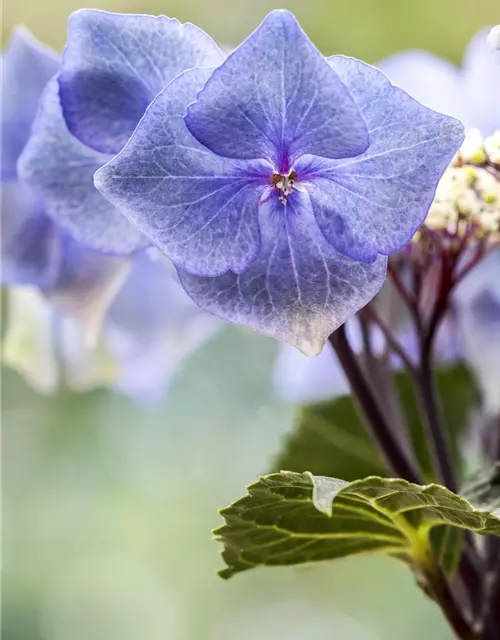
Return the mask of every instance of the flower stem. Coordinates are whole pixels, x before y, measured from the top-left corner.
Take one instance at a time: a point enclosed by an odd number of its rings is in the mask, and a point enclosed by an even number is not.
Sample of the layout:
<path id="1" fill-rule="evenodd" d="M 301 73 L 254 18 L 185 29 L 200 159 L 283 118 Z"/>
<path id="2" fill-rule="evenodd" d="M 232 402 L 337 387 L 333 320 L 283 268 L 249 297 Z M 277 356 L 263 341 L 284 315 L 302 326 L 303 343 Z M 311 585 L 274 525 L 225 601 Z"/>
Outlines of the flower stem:
<path id="1" fill-rule="evenodd" d="M 460 640 L 478 640 L 482 637 L 465 618 L 461 609 L 455 599 L 448 583 L 441 569 L 434 564 L 431 566 L 427 566 L 424 572 L 432 595 L 434 599 L 439 605 L 452 629 Z"/>
<path id="2" fill-rule="evenodd" d="M 414 462 L 401 446 L 385 416 L 377 398 L 347 340 L 344 327 L 342 326 L 328 338 L 342 366 L 350 385 L 355 399 L 370 431 L 373 439 L 384 456 L 391 470 L 398 476 L 415 483 L 421 483 L 422 479 Z"/>
<path id="3" fill-rule="evenodd" d="M 422 410 L 428 430 L 430 443 L 439 477 L 444 485 L 453 492 L 458 492 L 458 481 L 451 448 L 442 412 L 432 369 L 431 359 L 429 351 L 422 351 L 421 356 L 418 377 L 419 383 L 416 390 L 419 396 Z"/>

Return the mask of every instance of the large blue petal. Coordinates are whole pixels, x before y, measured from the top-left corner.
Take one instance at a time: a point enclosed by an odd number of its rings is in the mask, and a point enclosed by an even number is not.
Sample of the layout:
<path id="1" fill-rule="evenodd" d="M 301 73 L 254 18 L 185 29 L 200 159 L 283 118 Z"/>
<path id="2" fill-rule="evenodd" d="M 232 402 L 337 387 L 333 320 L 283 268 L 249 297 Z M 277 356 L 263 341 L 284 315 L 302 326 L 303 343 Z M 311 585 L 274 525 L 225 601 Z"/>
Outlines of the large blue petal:
<path id="1" fill-rule="evenodd" d="M 123 151 L 96 173 L 95 184 L 148 238 L 181 267 L 199 275 L 214 276 L 231 269 L 237 272 L 244 270 L 255 257 L 259 249 L 258 202 L 264 187 L 258 188 L 254 181 L 268 183 L 272 170 L 268 167 L 263 179 L 252 172 L 252 167 L 218 157 L 200 144 L 187 130 L 184 120 L 185 108 L 210 74 L 210 70 L 199 69 L 185 72 L 169 84 L 151 105 Z"/>
<path id="2" fill-rule="evenodd" d="M 296 193 L 290 200 L 285 212 L 281 204 L 261 207 L 262 251 L 247 272 L 239 275 L 229 272 L 217 278 L 203 278 L 179 270 L 180 280 L 186 291 L 199 306 L 227 321 L 247 326 L 287 342 L 307 355 L 315 355 L 320 352 L 327 337 L 352 315 L 370 301 L 380 288 L 385 278 L 386 258 L 381 256 L 372 264 L 355 262 L 341 255 L 329 245 L 321 234 L 311 212 L 307 194 Z"/>
<path id="3" fill-rule="evenodd" d="M 472 39 L 469 44 L 464 57 L 463 66 L 462 98 L 467 108 L 465 126 L 479 128 L 484 136 L 490 135 L 496 130 L 500 129 L 500 70 L 496 56 L 490 47 L 487 40 L 488 34 L 488 28 L 478 32 Z"/>
<path id="4" fill-rule="evenodd" d="M 25 27 L 17 27 L 14 32 L 1 57 L 1 65 L 2 69 L 1 80 L 2 108 L 1 118 L 2 158 L 2 180 L 15 179 L 17 174 L 16 167 L 17 160 L 30 134 L 32 122 L 35 116 L 40 96 L 47 82 L 57 71 L 59 64 L 57 54 L 37 41 Z"/>
<path id="5" fill-rule="evenodd" d="M 465 96 L 463 92 L 461 70 L 452 63 L 426 51 L 408 50 L 394 55 L 379 62 L 376 66 L 383 71 L 392 82 L 406 91 L 414 98 L 431 109 L 459 118 L 463 123 L 466 118 Z"/>
<path id="6" fill-rule="evenodd" d="M 366 127 L 353 99 L 338 76 L 307 37 L 291 13 L 284 11 L 272 11 L 259 27 L 215 72 L 188 111 L 186 121 L 190 130 L 196 138 L 214 152 L 223 156 L 241 159 L 266 158 L 274 163 L 276 169 L 283 172 L 288 170 L 287 161 L 306 153 L 332 158 L 343 158 L 357 155 L 367 149 L 368 141 Z"/>
<path id="7" fill-rule="evenodd" d="M 61 232 L 43 212 L 39 201 L 33 194 L 28 185 L 16 181 L 2 184 L 2 238 L 1 242 L 2 272 L 2 283 L 9 285 L 20 284 L 32 284 L 41 288 L 51 287 L 59 275 L 61 259 Z"/>
<path id="8" fill-rule="evenodd" d="M 330 62 L 350 90 L 366 120 L 370 136 L 370 145 L 365 153 L 355 158 L 341 161 L 330 161 L 304 158 L 297 167 L 299 178 L 305 180 L 304 186 L 310 194 L 316 219 L 327 240 L 340 252 L 356 260 L 373 261 L 379 253 L 388 255 L 406 245 L 424 220 L 433 199 L 438 181 L 463 140 L 463 126 L 459 121 L 426 108 L 400 89 L 392 85 L 382 73 L 373 67 L 354 59 L 335 55 Z"/>
<path id="9" fill-rule="evenodd" d="M 181 24 L 176 20 L 161 16 L 115 14 L 96 10 L 81 10 L 72 14 L 69 20 L 69 32 L 59 79 L 64 116 L 71 132 L 89 147 L 104 153 L 117 153 L 127 141 L 148 105 L 158 92 L 179 73 L 189 68 L 216 65 L 222 62 L 223 55 L 209 36 L 192 24 Z"/>
<path id="10" fill-rule="evenodd" d="M 98 192 L 93 183 L 94 172 L 109 160 L 109 156 L 96 152 L 79 142 L 67 129 L 60 109 L 57 80 L 53 79 L 48 85 L 41 99 L 39 112 L 34 124 L 34 131 L 19 160 L 18 167 L 20 177 L 28 182 L 44 204 L 45 213 L 81 243 L 91 248 L 117 254 L 127 254 L 147 245 L 147 241 L 126 219 L 117 209 Z"/>

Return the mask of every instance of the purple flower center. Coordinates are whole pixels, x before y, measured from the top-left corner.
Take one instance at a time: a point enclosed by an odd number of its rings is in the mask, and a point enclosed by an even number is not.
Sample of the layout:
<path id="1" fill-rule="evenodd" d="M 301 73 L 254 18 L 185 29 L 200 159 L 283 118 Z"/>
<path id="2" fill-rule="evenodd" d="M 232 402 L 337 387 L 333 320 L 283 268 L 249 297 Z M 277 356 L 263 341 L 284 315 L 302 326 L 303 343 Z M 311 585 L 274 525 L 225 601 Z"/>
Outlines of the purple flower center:
<path id="1" fill-rule="evenodd" d="M 287 198 L 293 191 L 297 178 L 297 173 L 293 170 L 286 175 L 278 173 L 273 173 L 270 179 L 273 191 L 276 191 L 278 195 L 278 200 L 285 206 L 287 202 Z"/>

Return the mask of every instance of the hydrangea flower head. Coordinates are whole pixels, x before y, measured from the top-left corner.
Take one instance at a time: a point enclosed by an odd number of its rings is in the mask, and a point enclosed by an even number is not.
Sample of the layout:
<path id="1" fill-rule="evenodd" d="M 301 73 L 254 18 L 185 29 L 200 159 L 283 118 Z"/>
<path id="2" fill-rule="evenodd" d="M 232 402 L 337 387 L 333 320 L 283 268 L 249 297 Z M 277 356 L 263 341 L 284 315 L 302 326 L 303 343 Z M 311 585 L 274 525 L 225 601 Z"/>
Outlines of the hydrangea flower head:
<path id="1" fill-rule="evenodd" d="M 44 201 L 47 214 L 84 246 L 115 255 L 129 255 L 148 247 L 148 241 L 119 211 L 94 188 L 93 179 L 94 172 L 107 162 L 123 147 L 152 99 L 168 82 L 182 71 L 200 65 L 219 64 L 224 57 L 211 38 L 195 26 L 162 16 L 115 14 L 97 10 L 80 10 L 70 16 L 67 43 L 63 52 L 60 71 L 47 87 L 42 97 L 33 133 L 19 161 L 19 170 L 22 177 Z"/>
<path id="2" fill-rule="evenodd" d="M 145 251 L 123 256 L 108 255 L 77 241 L 68 231 L 75 230 L 78 237 L 94 247 L 101 247 L 105 234 L 91 236 L 92 221 L 100 221 L 103 231 L 112 228 L 124 254 L 148 245 L 147 241 L 93 186 L 93 172 L 110 157 L 86 146 L 71 134 L 62 115 L 57 77 L 60 64 L 57 54 L 38 42 L 25 28 L 18 28 L 2 55 L 2 283 L 8 285 L 8 312 L 2 352 L 3 362 L 21 373 L 33 387 L 47 392 L 56 390 L 61 378 L 73 389 L 85 389 L 102 384 L 140 400 L 157 400 L 163 395 L 168 381 L 183 359 L 216 329 L 217 323 L 193 304 L 160 260 L 152 260 Z M 181 43 L 173 50 L 172 74 L 185 62 Z M 182 26 L 172 20 L 174 30 L 182 31 Z M 204 36 L 212 49 L 218 50 L 208 36 Z M 197 61 L 195 45 L 191 61 Z M 82 224 L 75 226 L 75 215 Z"/>
<path id="3" fill-rule="evenodd" d="M 1 118 L 2 140 L 2 283 L 9 285 L 32 285 L 38 287 L 45 296 L 72 313 L 85 323 L 91 334 L 97 328 L 110 300 L 126 278 L 130 265 L 126 259 L 113 259 L 81 247 L 58 227 L 47 215 L 45 201 L 19 176 L 17 168 L 18 159 L 29 139 L 40 98 L 46 85 L 57 71 L 60 62 L 56 53 L 36 40 L 27 29 L 21 27 L 16 29 L 2 56 L 2 111 Z"/>
<path id="4" fill-rule="evenodd" d="M 326 60 L 313 45 L 290 13 L 276 10 L 218 68 L 187 71 L 172 81 L 154 100 L 124 149 L 95 175 L 96 186 L 154 244 L 176 264 L 183 287 L 198 305 L 226 320 L 248 326 L 286 341 L 311 356 L 320 351 L 327 336 L 375 295 L 384 281 L 387 256 L 406 244 L 425 218 L 439 178 L 463 139 L 462 125 L 455 120 L 431 111 L 394 86 L 376 69 L 356 60 L 339 56 Z"/>

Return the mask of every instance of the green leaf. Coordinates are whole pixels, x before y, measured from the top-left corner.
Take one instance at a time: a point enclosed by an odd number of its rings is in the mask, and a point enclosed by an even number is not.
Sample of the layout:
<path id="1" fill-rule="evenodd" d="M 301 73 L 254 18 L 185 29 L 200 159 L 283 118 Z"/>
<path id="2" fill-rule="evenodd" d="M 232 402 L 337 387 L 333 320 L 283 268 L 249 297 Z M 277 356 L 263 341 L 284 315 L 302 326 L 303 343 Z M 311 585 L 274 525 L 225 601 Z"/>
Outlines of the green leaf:
<path id="1" fill-rule="evenodd" d="M 349 395 L 332 400 L 299 408 L 292 433 L 286 438 L 283 452 L 272 466 L 274 470 L 286 469 L 301 472 L 307 469 L 316 474 L 353 480 L 370 475 L 386 476 L 386 472 L 380 455 L 368 435 L 354 403 Z M 438 371 L 436 380 L 456 462 L 459 463 L 458 443 L 460 434 L 467 423 L 468 414 L 476 399 L 476 391 L 472 378 L 465 367 L 458 365 Z M 421 423 L 411 381 L 406 373 L 400 371 L 394 375 L 394 381 L 407 422 L 410 441 L 421 466 L 426 480 L 434 480 L 432 465 L 424 429 Z"/>
<path id="2" fill-rule="evenodd" d="M 309 469 L 315 474 L 343 478 L 347 480 L 354 480 L 367 475 L 385 475 L 386 471 L 379 452 L 372 443 L 351 397 L 345 396 L 331 401 L 307 405 L 298 409 L 292 434 L 285 438 L 284 452 L 273 465 L 276 472 L 284 468 L 299 472 Z"/>
<path id="3" fill-rule="evenodd" d="M 447 525 L 484 534 L 500 535 L 500 519 L 486 511 L 476 510 L 469 502 L 437 484 L 421 486 L 403 480 L 370 477 L 350 483 L 338 479 L 284 471 L 263 477 L 247 489 L 249 494 L 220 512 L 226 523 L 214 532 L 217 538 L 224 543 L 223 558 L 228 566 L 219 573 L 224 578 L 257 566 L 293 565 L 328 560 L 362 553 L 383 552 L 404 561 L 416 568 L 429 560 L 431 546 L 429 535 L 434 527 Z"/>
<path id="4" fill-rule="evenodd" d="M 432 529 L 430 533 L 430 543 L 433 554 L 446 575 L 450 578 L 454 576 L 456 570 L 459 564 L 460 559 L 463 546 L 463 530 L 452 526 L 440 526 Z"/>

